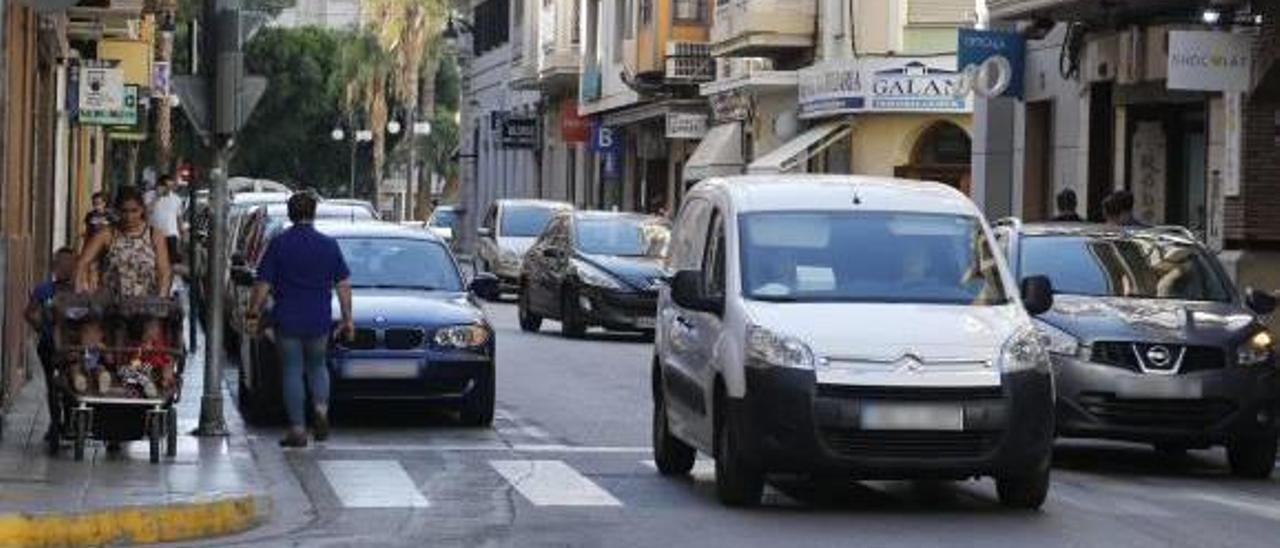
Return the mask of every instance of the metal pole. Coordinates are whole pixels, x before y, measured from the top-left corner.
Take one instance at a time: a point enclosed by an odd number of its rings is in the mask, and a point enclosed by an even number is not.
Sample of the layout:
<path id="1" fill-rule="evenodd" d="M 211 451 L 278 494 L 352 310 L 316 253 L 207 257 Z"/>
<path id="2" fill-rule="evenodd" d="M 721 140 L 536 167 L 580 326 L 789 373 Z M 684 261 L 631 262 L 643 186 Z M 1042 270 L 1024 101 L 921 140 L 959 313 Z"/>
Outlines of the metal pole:
<path id="1" fill-rule="evenodd" d="M 223 412 L 222 383 L 224 322 L 223 318 L 224 298 L 222 274 L 226 259 L 225 238 L 227 215 L 227 175 L 229 150 L 221 144 L 215 148 L 215 162 L 211 180 L 212 185 L 211 194 L 212 222 L 208 264 L 209 287 L 207 324 L 208 336 L 206 340 L 204 382 L 199 425 L 195 433 L 199 436 L 226 436 L 228 432 Z"/>
<path id="2" fill-rule="evenodd" d="M 417 123 L 415 106 L 410 106 L 408 114 L 409 163 L 408 179 L 407 183 L 408 191 L 407 199 L 404 208 L 404 220 L 416 220 L 420 215 L 425 219 L 425 209 L 417 207 L 420 203 L 418 194 L 421 190 L 418 183 L 417 174 Z M 421 210 L 420 214 L 414 210 Z"/>
<path id="3" fill-rule="evenodd" d="M 350 169 L 349 192 L 350 198 L 355 199 L 356 197 L 356 170 L 357 152 L 358 140 L 354 132 L 351 136 L 351 148 Z"/>

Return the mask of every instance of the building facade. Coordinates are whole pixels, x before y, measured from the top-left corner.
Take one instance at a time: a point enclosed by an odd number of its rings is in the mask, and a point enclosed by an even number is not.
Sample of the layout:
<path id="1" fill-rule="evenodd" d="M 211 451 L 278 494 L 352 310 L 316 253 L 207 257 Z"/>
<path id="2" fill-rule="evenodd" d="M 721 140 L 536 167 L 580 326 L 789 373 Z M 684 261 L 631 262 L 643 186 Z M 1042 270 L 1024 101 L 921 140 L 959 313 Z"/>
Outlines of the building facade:
<path id="1" fill-rule="evenodd" d="M 295 0 L 295 5 L 282 11 L 272 24 L 279 27 L 294 28 L 309 26 L 315 26 L 333 29 L 343 29 L 356 27 L 360 20 L 360 0 Z"/>

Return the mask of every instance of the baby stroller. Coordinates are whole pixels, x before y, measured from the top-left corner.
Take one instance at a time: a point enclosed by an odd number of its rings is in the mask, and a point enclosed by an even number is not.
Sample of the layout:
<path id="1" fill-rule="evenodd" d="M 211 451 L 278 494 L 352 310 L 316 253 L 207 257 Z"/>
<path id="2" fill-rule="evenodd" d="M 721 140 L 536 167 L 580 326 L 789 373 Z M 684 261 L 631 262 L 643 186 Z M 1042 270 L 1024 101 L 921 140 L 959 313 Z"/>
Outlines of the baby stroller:
<path id="1" fill-rule="evenodd" d="M 83 460 L 87 441 L 97 440 L 112 444 L 149 439 L 151 463 L 159 462 L 162 442 L 168 456 L 176 456 L 177 420 L 175 406 L 181 393 L 182 373 L 185 367 L 185 353 L 183 349 L 183 310 L 174 298 L 147 297 L 112 300 L 103 295 L 65 294 L 54 298 L 55 373 L 53 382 L 61 407 L 60 418 L 54 426 L 57 435 L 51 436 L 49 450 L 56 454 L 63 436 L 72 438 L 75 460 Z"/>

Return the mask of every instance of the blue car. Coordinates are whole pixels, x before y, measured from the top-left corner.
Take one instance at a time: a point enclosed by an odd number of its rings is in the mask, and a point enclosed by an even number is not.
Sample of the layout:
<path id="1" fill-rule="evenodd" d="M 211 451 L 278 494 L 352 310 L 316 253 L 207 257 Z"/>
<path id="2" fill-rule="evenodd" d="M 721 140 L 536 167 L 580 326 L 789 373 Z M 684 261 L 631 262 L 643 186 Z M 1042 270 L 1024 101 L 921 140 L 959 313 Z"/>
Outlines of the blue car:
<path id="1" fill-rule="evenodd" d="M 494 332 L 473 295 L 496 288 L 497 278 L 482 275 L 465 285 L 453 256 L 443 241 L 429 232 L 376 221 L 319 221 L 316 229 L 336 239 L 351 271 L 355 335 L 350 341 L 335 341 L 330 348 L 331 399 L 335 407 L 354 401 L 398 401 L 431 403 L 456 408 L 466 425 L 483 426 L 492 423 L 495 397 Z M 250 342 L 250 350 L 239 374 L 239 404 L 250 421 L 278 417 L 281 380 L 272 331 L 268 328 Z M 252 272 L 238 273 L 236 283 L 252 283 Z M 339 309 L 334 299 L 335 324 Z"/>

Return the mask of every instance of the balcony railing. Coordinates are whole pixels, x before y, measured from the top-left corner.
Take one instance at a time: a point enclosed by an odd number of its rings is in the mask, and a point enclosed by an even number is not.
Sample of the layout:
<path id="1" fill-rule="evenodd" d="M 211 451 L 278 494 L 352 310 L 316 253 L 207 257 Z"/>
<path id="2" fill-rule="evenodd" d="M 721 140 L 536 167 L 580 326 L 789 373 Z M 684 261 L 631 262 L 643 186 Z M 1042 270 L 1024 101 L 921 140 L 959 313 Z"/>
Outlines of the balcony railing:
<path id="1" fill-rule="evenodd" d="M 762 55 L 782 50 L 813 47 L 816 22 L 817 0 L 718 0 L 711 32 L 712 53 L 716 56 Z"/>
<path id="2" fill-rule="evenodd" d="M 668 42 L 665 63 L 665 76 L 668 81 L 691 83 L 700 83 L 715 79 L 715 63 L 711 55 L 711 49 L 708 44 L 692 42 Z"/>

